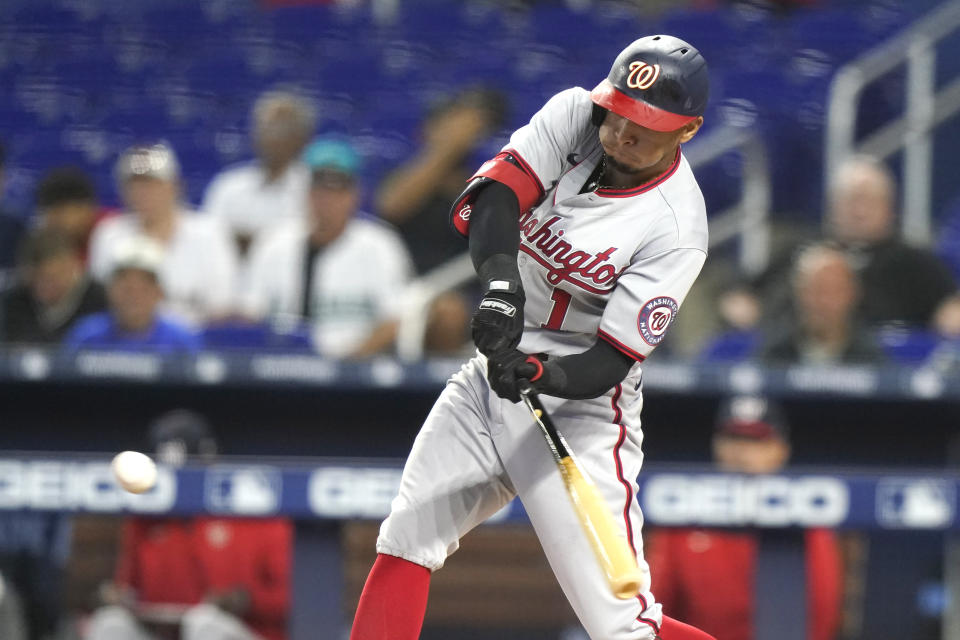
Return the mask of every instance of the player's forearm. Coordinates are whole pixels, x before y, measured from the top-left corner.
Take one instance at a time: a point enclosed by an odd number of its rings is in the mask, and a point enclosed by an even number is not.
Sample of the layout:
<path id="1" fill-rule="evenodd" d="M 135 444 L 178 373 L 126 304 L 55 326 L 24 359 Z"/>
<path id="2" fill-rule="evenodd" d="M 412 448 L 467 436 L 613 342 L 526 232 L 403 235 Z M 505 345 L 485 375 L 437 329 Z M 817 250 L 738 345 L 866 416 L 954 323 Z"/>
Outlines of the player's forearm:
<path id="1" fill-rule="evenodd" d="M 520 276 L 517 264 L 517 254 L 519 247 L 519 204 L 516 196 L 510 188 L 498 182 L 492 182 L 483 187 L 474 200 L 470 218 L 469 250 L 474 265 L 481 280 L 485 286 L 492 280 L 505 280 L 520 286 Z"/>
<path id="2" fill-rule="evenodd" d="M 634 361 L 604 341 L 598 340 L 594 346 L 582 353 L 548 359 L 543 365 L 545 370 L 545 383 L 541 389 L 544 394 L 573 399 L 586 399 L 600 396 L 618 384 L 626 377 Z"/>

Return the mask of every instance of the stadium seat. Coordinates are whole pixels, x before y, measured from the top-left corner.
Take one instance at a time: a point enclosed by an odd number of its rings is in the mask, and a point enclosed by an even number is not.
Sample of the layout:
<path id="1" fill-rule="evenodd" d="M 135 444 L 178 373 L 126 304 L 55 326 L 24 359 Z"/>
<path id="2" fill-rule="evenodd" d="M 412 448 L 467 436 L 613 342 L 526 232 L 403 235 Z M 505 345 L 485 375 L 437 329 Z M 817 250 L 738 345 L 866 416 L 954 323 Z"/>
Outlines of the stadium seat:
<path id="1" fill-rule="evenodd" d="M 312 345 L 308 327 L 302 324 L 282 329 L 269 323 L 226 323 L 207 327 L 200 332 L 202 342 L 206 348 L 264 350 L 290 352 L 312 352 Z"/>
<path id="2" fill-rule="evenodd" d="M 886 356 L 894 363 L 910 365 L 922 363 L 929 358 L 943 341 L 940 337 L 930 331 L 901 328 L 885 328 L 877 333 L 877 338 Z"/>
<path id="3" fill-rule="evenodd" d="M 817 8 L 796 11 L 791 17 L 788 37 L 791 45 L 796 49 L 813 49 L 822 51 L 833 58 L 835 65 L 844 64 L 880 40 L 867 29 L 863 11 L 859 9 L 829 9 Z"/>
<path id="4" fill-rule="evenodd" d="M 741 362 L 750 358 L 756 351 L 759 346 L 762 337 L 760 331 L 729 331 L 718 336 L 708 343 L 699 356 L 699 360 L 704 362 L 725 363 Z"/>
<path id="5" fill-rule="evenodd" d="M 933 6 L 935 0 L 901 3 L 891 0 L 841 0 L 780 15 L 747 2 L 705 10 L 673 9 L 656 22 L 628 3 L 597 0 L 588 12 L 577 12 L 556 3 L 538 3 L 520 11 L 482 0 L 401 3 L 395 22 L 378 20 L 368 5 L 316 5 L 265 9 L 261 3 L 229 0 L 6 0 L 0 15 L 0 85 L 10 88 L 8 103 L 0 107 L 0 133 L 6 137 L 21 127 L 67 127 L 111 131 L 110 145 L 200 130 L 215 144 L 220 130 L 231 140 L 247 126 L 250 106 L 263 89 L 293 86 L 318 99 L 320 127 L 382 140 L 394 152 L 410 146 L 427 107 L 444 94 L 474 83 L 503 87 L 511 99 L 510 127 L 524 123 L 555 91 L 574 84 L 590 88 L 608 73 L 611 56 L 641 34 L 672 32 L 701 48 L 711 66 L 713 90 L 706 126 L 750 117 L 770 134 L 771 149 L 792 148 L 791 153 L 773 153 L 776 206 L 803 201 L 805 210 L 817 204 L 821 176 L 814 168 L 822 154 L 823 98 L 835 67 Z M 56 155 L 54 144 L 60 144 L 64 158 L 94 157 L 102 146 L 85 133 L 18 152 L 29 166 L 38 167 Z M 861 109 L 862 135 L 900 107 L 896 92 L 868 87 Z M 199 159 L 193 174 L 237 158 L 235 143 L 204 151 L 194 144 L 186 151 Z M 702 171 L 703 191 L 716 203 L 728 201 L 729 167 Z M 106 164 L 89 164 L 98 182 L 112 184 Z M 371 162 L 374 173 L 387 170 L 398 153 Z M 946 51 L 944 69 L 954 63 Z"/>

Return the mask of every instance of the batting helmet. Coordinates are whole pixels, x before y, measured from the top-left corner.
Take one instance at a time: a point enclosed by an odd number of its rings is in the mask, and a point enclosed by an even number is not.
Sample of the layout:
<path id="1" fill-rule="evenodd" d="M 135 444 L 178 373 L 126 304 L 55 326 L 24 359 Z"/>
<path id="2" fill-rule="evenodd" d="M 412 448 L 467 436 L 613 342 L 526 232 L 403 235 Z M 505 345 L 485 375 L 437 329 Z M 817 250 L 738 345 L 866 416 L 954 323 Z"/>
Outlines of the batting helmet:
<path id="1" fill-rule="evenodd" d="M 681 39 L 667 35 L 655 35 L 638 39 L 625 48 L 616 58 L 606 80 L 597 85 L 591 93 L 592 101 L 598 106 L 611 111 L 643 127 L 658 131 L 674 131 L 704 113 L 709 91 L 709 82 L 706 62 L 697 49 Z"/>

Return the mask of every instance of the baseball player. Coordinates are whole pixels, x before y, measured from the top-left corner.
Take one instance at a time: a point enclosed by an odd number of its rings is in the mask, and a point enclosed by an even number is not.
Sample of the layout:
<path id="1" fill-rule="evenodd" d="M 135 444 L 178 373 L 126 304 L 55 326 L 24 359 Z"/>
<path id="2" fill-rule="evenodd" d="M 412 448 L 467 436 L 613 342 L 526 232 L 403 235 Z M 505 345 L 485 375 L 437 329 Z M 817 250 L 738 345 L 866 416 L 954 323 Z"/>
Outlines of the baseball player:
<path id="1" fill-rule="evenodd" d="M 553 459 L 528 411 L 518 403 L 520 384 L 531 384 L 599 489 L 645 571 L 636 481 L 641 465 L 641 362 L 659 344 L 704 263 L 707 250 L 707 219 L 702 194 L 680 147 L 700 129 L 708 94 L 707 65 L 697 49 L 676 37 L 657 35 L 636 40 L 618 55 L 606 80 L 593 89 L 571 88 L 552 97 L 527 125 L 516 131 L 503 151 L 480 168 L 452 209 L 454 226 L 469 239 L 470 254 L 486 292 L 471 322 L 478 353 L 450 380 L 423 425 L 406 463 L 399 493 L 377 539 L 378 557 L 365 584 L 352 631 L 351 640 L 413 640 L 420 634 L 431 572 L 440 568 L 461 537 L 519 495 L 557 578 L 585 630 L 594 640 L 707 639 L 711 636 L 664 616 L 650 590 L 624 601 L 613 596 L 574 513 Z"/>

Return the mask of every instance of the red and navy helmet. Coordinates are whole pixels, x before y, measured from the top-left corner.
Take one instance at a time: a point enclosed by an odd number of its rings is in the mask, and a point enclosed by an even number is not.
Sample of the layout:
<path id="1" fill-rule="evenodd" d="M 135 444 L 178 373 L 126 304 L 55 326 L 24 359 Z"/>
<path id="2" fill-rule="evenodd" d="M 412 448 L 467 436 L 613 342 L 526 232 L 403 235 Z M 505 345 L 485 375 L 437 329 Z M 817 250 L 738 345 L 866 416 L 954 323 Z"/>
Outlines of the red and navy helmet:
<path id="1" fill-rule="evenodd" d="M 625 48 L 615 60 L 607 78 L 593 89 L 590 96 L 596 105 L 613 112 L 643 127 L 657 131 L 675 131 L 704 113 L 709 93 L 709 82 L 706 62 L 697 49 L 681 39 L 667 35 L 655 35 L 638 39 Z"/>

